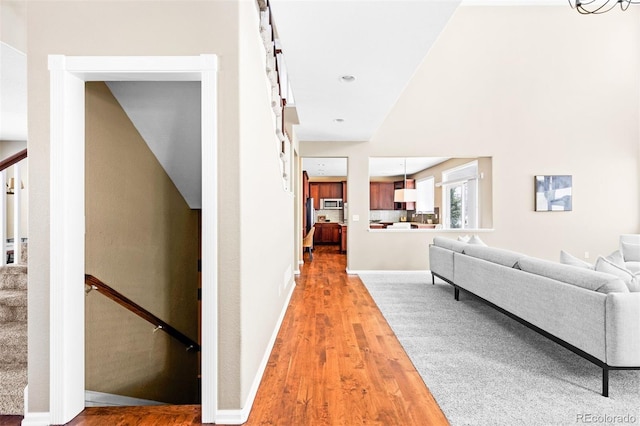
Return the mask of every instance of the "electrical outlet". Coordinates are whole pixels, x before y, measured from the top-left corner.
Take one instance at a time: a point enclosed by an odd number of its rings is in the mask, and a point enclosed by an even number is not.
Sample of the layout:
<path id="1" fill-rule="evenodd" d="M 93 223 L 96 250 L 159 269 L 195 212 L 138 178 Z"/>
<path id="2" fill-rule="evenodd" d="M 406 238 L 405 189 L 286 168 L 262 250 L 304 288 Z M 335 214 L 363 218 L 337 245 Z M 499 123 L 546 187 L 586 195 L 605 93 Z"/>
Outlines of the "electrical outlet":
<path id="1" fill-rule="evenodd" d="M 587 251 L 584 252 L 584 257 L 585 259 L 589 259 L 589 252 Z"/>

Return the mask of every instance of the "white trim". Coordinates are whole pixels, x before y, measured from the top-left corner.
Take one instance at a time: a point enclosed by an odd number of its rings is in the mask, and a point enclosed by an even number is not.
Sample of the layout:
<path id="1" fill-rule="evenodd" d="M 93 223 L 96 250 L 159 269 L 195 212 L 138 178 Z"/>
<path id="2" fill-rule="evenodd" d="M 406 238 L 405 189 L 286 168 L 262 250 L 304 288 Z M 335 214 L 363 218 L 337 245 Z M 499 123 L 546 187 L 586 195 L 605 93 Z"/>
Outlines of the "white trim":
<path id="1" fill-rule="evenodd" d="M 218 334 L 218 229 L 217 223 L 218 199 L 218 180 L 217 101 L 217 74 L 218 64 L 216 55 L 201 55 L 203 71 L 201 83 L 202 99 L 201 103 L 202 129 L 202 245 L 201 249 L 202 263 L 201 279 L 202 283 L 202 306 L 201 385 L 201 415 L 203 423 L 214 423 L 218 405 L 218 354 L 217 350 Z"/>
<path id="2" fill-rule="evenodd" d="M 84 409 L 84 363 L 85 357 L 84 328 L 85 295 L 83 290 L 85 266 L 84 251 L 84 207 L 85 180 L 84 171 L 84 119 L 84 81 L 66 71 L 65 56 L 53 55 L 49 57 L 50 83 L 50 203 L 50 282 L 49 295 L 50 309 L 49 410 L 51 424 L 65 424 Z"/>
<path id="3" fill-rule="evenodd" d="M 49 63 L 51 91 L 50 170 L 50 365 L 49 413 L 46 418 L 53 424 L 63 424 L 75 417 L 84 407 L 84 225 L 84 95 L 85 81 L 126 80 L 202 81 L 202 114 L 208 120 L 202 120 L 203 172 L 203 224 L 202 228 L 203 240 L 202 308 L 204 324 L 202 338 L 202 383 L 203 391 L 202 418 L 204 423 L 211 423 L 217 410 L 217 249 L 218 245 L 217 224 L 217 59 L 215 55 L 156 57 L 110 57 L 49 55 Z M 25 418 L 30 418 L 38 414 L 25 412 Z"/>
<path id="4" fill-rule="evenodd" d="M 50 416 L 49 412 L 36 412 L 28 413 L 28 384 L 25 388 L 23 393 L 24 397 L 24 408 L 25 414 L 23 419 L 21 423 L 22 426 L 46 426 L 50 425 Z"/>
<path id="5" fill-rule="evenodd" d="M 13 236 L 14 245 L 13 252 L 13 264 L 17 265 L 21 263 L 21 256 L 22 240 L 20 236 L 21 220 L 21 210 L 22 188 L 21 182 L 22 182 L 20 161 L 13 166 L 14 176 L 14 193 L 13 197 L 14 209 L 14 215 L 13 219 L 14 223 Z M 2 188 L 6 188 L 6 186 L 2 186 Z"/>
<path id="6" fill-rule="evenodd" d="M 26 413 L 22 421 L 21 426 L 50 426 L 50 416 L 49 412 L 32 412 L 30 413 Z"/>
<path id="7" fill-rule="evenodd" d="M 288 308 L 291 297 L 296 286 L 295 280 L 293 280 L 293 285 L 291 285 L 277 322 L 253 381 L 251 388 L 242 409 L 238 410 L 218 410 L 215 421 L 218 424 L 239 425 L 245 423 L 248 419 L 252 407 L 261 381 L 267 366 L 269 359 Z"/>

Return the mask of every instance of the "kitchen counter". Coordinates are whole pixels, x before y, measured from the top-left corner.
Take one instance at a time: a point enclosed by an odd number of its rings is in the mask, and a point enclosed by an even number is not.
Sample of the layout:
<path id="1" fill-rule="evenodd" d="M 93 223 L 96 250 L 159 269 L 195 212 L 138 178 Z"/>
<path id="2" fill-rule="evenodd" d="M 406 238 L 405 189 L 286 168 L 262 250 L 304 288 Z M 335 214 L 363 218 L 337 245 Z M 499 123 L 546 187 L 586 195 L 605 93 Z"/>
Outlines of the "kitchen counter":
<path id="1" fill-rule="evenodd" d="M 438 224 L 431 224 L 415 222 L 407 222 L 411 224 L 411 229 L 435 229 Z M 370 222 L 369 227 L 371 229 L 387 229 L 387 227 L 395 222 L 384 222 Z M 398 222 L 401 223 L 408 223 L 406 222 Z"/>

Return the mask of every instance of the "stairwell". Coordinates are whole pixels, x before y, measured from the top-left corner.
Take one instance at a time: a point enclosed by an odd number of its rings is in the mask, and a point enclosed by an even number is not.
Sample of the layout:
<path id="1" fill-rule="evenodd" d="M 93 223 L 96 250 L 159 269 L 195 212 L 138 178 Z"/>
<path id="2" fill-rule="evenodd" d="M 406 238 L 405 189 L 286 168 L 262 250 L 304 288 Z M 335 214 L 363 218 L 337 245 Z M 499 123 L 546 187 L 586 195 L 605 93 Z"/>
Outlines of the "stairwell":
<path id="1" fill-rule="evenodd" d="M 27 383 L 27 267 L 23 265 L 14 266 L 9 265 L 0 268 L 0 415 L 22 415 L 24 411 L 24 389 Z"/>

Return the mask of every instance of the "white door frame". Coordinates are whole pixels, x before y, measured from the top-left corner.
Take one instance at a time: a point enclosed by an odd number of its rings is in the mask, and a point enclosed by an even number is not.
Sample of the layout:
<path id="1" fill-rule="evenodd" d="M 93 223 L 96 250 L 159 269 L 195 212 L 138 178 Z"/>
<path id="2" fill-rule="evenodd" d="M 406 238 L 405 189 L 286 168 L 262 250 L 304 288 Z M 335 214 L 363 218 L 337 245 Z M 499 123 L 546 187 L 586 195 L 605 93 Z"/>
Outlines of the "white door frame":
<path id="1" fill-rule="evenodd" d="M 144 57 L 126 56 L 77 56 L 49 55 L 50 84 L 50 319 L 50 391 L 49 420 L 51 424 L 64 424 L 71 420 L 84 409 L 85 375 L 84 309 L 85 240 L 85 181 L 84 174 L 85 156 L 85 81 L 201 81 L 202 147 L 202 343 L 201 347 L 202 407 L 202 422 L 214 423 L 217 410 L 217 246 L 217 55 Z"/>

